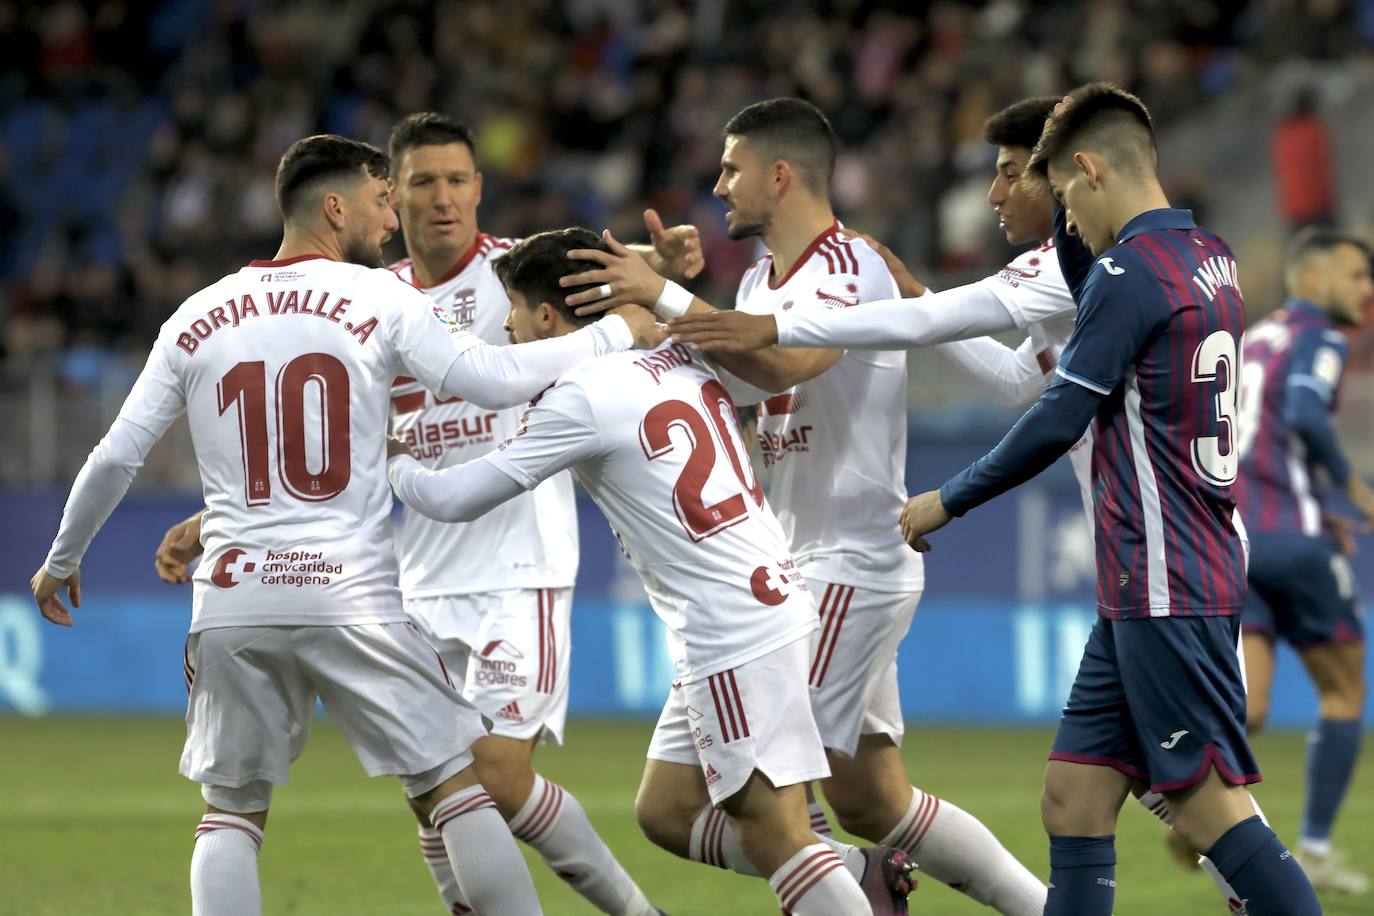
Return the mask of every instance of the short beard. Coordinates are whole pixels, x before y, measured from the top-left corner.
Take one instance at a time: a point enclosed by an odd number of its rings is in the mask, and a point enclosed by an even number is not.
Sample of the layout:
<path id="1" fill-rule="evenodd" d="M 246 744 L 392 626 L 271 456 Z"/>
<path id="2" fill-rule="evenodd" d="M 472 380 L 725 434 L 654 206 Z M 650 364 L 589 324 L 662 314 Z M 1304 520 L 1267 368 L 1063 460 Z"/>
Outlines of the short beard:
<path id="1" fill-rule="evenodd" d="M 727 236 L 733 240 L 741 240 L 760 237 L 771 227 L 771 219 L 766 217 L 754 222 L 746 222 L 737 216 L 733 222 L 727 219 Z"/>
<path id="2" fill-rule="evenodd" d="M 363 239 L 350 239 L 342 251 L 343 257 L 346 262 L 370 268 L 380 268 L 385 267 L 385 258 L 380 246 L 374 245 Z"/>

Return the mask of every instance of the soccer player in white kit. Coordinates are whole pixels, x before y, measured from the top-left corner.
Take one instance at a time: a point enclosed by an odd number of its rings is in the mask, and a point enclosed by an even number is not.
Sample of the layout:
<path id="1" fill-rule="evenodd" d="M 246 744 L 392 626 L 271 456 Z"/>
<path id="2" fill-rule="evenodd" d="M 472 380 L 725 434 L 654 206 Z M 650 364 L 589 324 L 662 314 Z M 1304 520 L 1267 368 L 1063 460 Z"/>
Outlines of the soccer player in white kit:
<path id="1" fill-rule="evenodd" d="M 522 916 L 540 911 L 531 879 L 506 826 L 473 771 L 470 746 L 485 734 L 479 713 L 456 692 L 439 659 L 402 612 L 390 532 L 390 499 L 383 470 L 389 384 L 404 371 L 441 393 L 502 405 L 526 396 L 581 360 L 631 346 L 635 336 L 621 318 L 580 335 L 520 348 L 492 347 L 451 325 L 424 296 L 381 268 L 380 244 L 397 226 L 388 198 L 386 155 L 371 146 L 336 136 L 315 136 L 292 144 L 277 170 L 277 196 L 286 224 L 277 258 L 254 262 L 187 299 L 168 319 L 117 419 L 78 475 L 49 555 L 31 583 L 38 609 L 55 624 L 72 625 L 70 612 L 56 595 L 64 586 L 79 605 L 79 561 L 153 445 L 177 416 L 187 412 L 208 508 L 202 532 L 209 557 L 196 573 L 192 623 L 184 658 L 189 697 L 182 774 L 201 784 L 207 811 L 198 828 L 191 870 L 193 912 L 201 916 L 261 913 L 256 863 L 274 784 L 285 784 L 290 764 L 303 748 L 317 697 L 322 699 L 370 775 L 395 775 L 431 817 L 466 897 L 479 912 Z M 635 317 L 636 328 L 651 333 L 651 322 Z"/>
<path id="2" fill-rule="evenodd" d="M 668 647 L 678 676 L 654 733 L 637 808 L 671 806 L 694 813 L 706 802 L 724 809 L 752 866 L 768 878 L 784 911 L 803 916 L 875 912 L 846 863 L 810 830 L 803 785 L 829 773 L 806 689 L 811 637 L 819 625 L 807 586 L 790 557 L 783 533 L 742 450 L 734 403 L 712 370 L 685 347 L 665 346 L 651 352 L 590 361 L 567 373 L 536 399 L 515 437 L 480 459 L 440 470 L 427 470 L 400 448 L 388 468 L 397 496 L 417 511 L 448 522 L 471 520 L 569 467 L 606 515 L 668 631 Z M 569 259 L 569 250 L 593 248 L 600 240 L 588 230 L 569 229 L 528 238 L 494 264 L 511 297 L 509 326 L 516 341 L 562 336 L 584 323 L 563 304 L 559 276 L 590 266 Z M 859 857 L 881 913 L 905 912 L 905 856 L 897 850 L 883 857 Z M 681 855 L 686 852 L 686 830 L 665 837 L 641 819 L 651 839 Z"/>
<path id="3" fill-rule="evenodd" d="M 536 849 L 555 873 L 602 911 L 616 916 L 642 916 L 656 912 L 592 826 L 578 800 L 564 788 L 535 773 L 532 761 L 535 746 L 547 740 L 563 743 L 571 652 L 569 619 L 578 560 L 577 518 L 570 475 L 562 474 L 472 524 L 446 525 L 405 510 L 397 537 L 402 595 L 407 614 L 438 652 L 463 695 L 491 721 L 491 738 L 473 747 L 476 774 L 517 837 Z M 458 326 L 492 344 L 504 342 L 509 301 L 490 264 L 515 243 L 480 232 L 476 222 L 482 182 L 469 129 L 434 111 L 408 115 L 393 128 L 389 146 L 393 195 L 409 256 L 391 267 L 405 281 L 426 293 Z M 401 376 L 392 387 L 392 431 L 409 442 L 428 467 L 443 467 L 478 457 L 515 433 L 523 408 L 491 409 L 460 398 L 438 398 L 413 377 Z M 664 229 L 653 212 L 645 215 L 655 244 L 639 248 L 664 268 L 690 278 L 704 266 L 696 230 L 688 225 Z M 447 909 L 461 913 L 466 905 L 441 842 L 422 810 L 416 810 L 421 853 Z M 171 582 L 187 580 L 185 566 L 198 552 L 199 514 L 172 529 L 159 552 L 158 573 Z M 167 555 L 172 543 L 183 544 L 177 557 Z"/>
<path id="4" fill-rule="evenodd" d="M 783 350 L 773 346 L 750 354 L 720 353 L 722 367 L 765 392 L 758 432 L 764 463 L 773 470 L 769 493 L 797 561 L 819 601 L 820 628 L 808 669 L 813 707 L 833 774 L 821 786 L 844 829 L 874 842 L 907 850 L 924 872 L 1005 913 L 1028 916 L 1043 907 L 1045 889 L 975 817 L 911 785 L 899 749 L 904 729 L 898 692 L 896 649 L 910 626 L 923 586 L 923 569 L 893 525 L 905 497 L 906 355 L 901 350 L 855 353 L 834 349 Z M 895 298 L 898 289 L 882 258 L 861 240 L 844 238 L 827 195 L 837 147 L 824 115 L 800 99 L 775 99 L 747 107 L 726 125 L 722 171 L 714 193 L 728 205 L 727 228 L 732 238 L 760 237 L 769 252 L 740 281 L 737 313 L 795 316 L 848 311 L 860 303 Z M 714 312 L 713 308 L 648 270 L 642 259 L 573 251 L 604 267 L 563 281 L 611 285 L 610 303 L 659 301 L 663 316 Z M 693 856 L 739 870 L 747 866 L 735 852 L 728 830 L 709 809 L 695 817 Z M 569 297 L 569 305 L 583 306 L 592 294 Z M 819 828 L 824 816 L 817 804 L 812 811 Z"/>
<path id="5" fill-rule="evenodd" d="M 1035 97 L 1016 102 L 990 117 L 984 127 L 984 140 L 997 147 L 996 173 L 987 198 L 1010 245 L 1031 246 L 996 274 L 970 284 L 937 293 L 926 289 L 888 248 L 862 237 L 883 256 L 903 295 L 902 299 L 865 303 L 854 309 L 753 315 L 740 311 L 693 312 L 671 323 L 674 339 L 718 355 L 778 345 L 784 347 L 840 346 L 861 350 L 935 346 L 970 376 L 984 383 L 1012 407 L 1029 407 L 1052 379 L 1057 361 L 1072 333 L 1078 309 L 1064 278 L 1053 239 L 1055 212 L 1051 198 L 1033 193 L 1020 179 L 1045 123 L 1060 97 Z M 1091 469 L 1092 427 L 1068 453 L 1091 529 L 1093 499 Z M 1211 862 L 1200 860 L 1233 913 L 1244 914 L 1243 904 Z M 1162 796 L 1140 787 L 1136 798 L 1145 809 L 1172 827 L 1172 819 Z M 985 334 L 1024 330 L 1026 338 L 1015 350 Z M 1172 850 L 1181 861 L 1193 862 L 1197 858 L 1170 833 Z"/>
<path id="6" fill-rule="evenodd" d="M 574 795 L 533 770 L 533 749 L 544 741 L 563 743 L 571 656 L 569 620 L 578 561 L 577 517 L 571 475 L 560 473 L 481 518 L 462 524 L 445 524 L 407 509 L 399 529 L 400 583 L 407 613 L 440 654 L 463 693 L 492 723 L 492 737 L 475 749 L 476 771 L 517 838 L 536 848 L 552 870 L 602 912 L 618 916 L 643 916 L 657 912 L 597 833 Z M 482 184 L 471 133 L 465 126 L 435 112 L 408 115 L 393 128 L 389 146 L 397 207 L 409 257 L 391 267 L 399 277 L 424 292 L 459 325 L 489 343 L 504 343 L 510 302 L 491 265 L 516 243 L 481 232 L 476 224 Z M 392 389 L 392 432 L 406 441 L 427 468 L 444 468 L 479 458 L 516 433 L 524 406 L 494 411 L 464 400 L 437 398 L 417 380 L 403 376 Z M 703 264 L 695 229 L 685 226 L 664 230 L 654 222 L 655 262 L 682 275 L 695 275 Z M 447 906 L 464 904 L 437 835 L 420 819 L 420 848 Z"/>

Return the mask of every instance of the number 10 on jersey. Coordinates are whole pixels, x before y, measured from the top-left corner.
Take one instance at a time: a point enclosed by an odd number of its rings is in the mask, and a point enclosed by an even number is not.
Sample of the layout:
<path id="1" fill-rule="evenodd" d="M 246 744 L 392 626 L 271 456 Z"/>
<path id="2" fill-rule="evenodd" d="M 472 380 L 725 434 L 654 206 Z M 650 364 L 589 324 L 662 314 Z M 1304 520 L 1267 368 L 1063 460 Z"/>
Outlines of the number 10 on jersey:
<path id="1" fill-rule="evenodd" d="M 273 407 L 276 430 L 276 458 L 278 478 L 287 492 L 298 500 L 317 502 L 335 498 L 347 487 L 351 474 L 350 387 L 347 369 L 340 360 L 326 353 L 310 353 L 294 358 L 279 371 L 275 380 Z M 218 385 L 218 408 L 221 416 L 236 405 L 248 506 L 269 505 L 272 493 L 268 425 L 266 364 L 262 361 L 239 362 L 223 376 Z M 306 447 L 309 435 L 319 435 L 319 469 L 311 470 Z M 306 397 L 318 398 L 319 427 L 307 430 Z"/>

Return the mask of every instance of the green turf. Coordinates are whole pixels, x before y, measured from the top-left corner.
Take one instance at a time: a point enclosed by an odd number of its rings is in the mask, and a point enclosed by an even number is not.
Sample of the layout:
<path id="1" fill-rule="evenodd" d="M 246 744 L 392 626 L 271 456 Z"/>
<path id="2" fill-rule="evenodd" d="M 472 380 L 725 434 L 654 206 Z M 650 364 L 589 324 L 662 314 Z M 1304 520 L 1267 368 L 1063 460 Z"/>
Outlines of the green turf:
<path id="1" fill-rule="evenodd" d="M 188 913 L 187 870 L 200 803 L 198 790 L 175 773 L 184 727 L 175 719 L 30 719 L 0 718 L 0 913 L 39 916 Z M 321 721 L 295 771 L 293 785 L 279 791 L 260 862 L 268 914 L 373 914 L 438 916 L 442 911 L 416 848 L 414 823 L 393 780 L 367 780 L 337 731 Z M 574 722 L 568 748 L 541 751 L 540 770 L 575 793 L 616 853 L 657 904 L 676 916 L 776 914 L 765 884 L 678 860 L 642 840 L 632 820 L 632 804 L 650 724 Z M 1039 786 L 1048 731 L 921 729 L 908 733 L 908 758 L 914 782 L 977 813 L 1036 874 L 1046 874 L 1046 852 L 1038 821 Z M 1123 814 L 1118 836 L 1118 916 L 1224 913 L 1209 881 L 1199 873 L 1184 873 L 1167 859 L 1156 824 L 1134 805 Z M 1283 837 L 1293 837 L 1301 805 L 1302 736 L 1289 734 L 1261 737 L 1256 747 L 1267 776 L 1258 796 Z M 1374 766 L 1372 762 L 1357 776 L 1335 838 L 1356 863 L 1374 864 Z M 573 916 L 594 912 L 531 856 L 534 877 L 549 916 Z M 913 913 L 947 916 L 988 912 L 930 880 L 913 896 Z M 1334 916 L 1374 913 L 1374 898 L 1330 898 L 1325 912 Z"/>

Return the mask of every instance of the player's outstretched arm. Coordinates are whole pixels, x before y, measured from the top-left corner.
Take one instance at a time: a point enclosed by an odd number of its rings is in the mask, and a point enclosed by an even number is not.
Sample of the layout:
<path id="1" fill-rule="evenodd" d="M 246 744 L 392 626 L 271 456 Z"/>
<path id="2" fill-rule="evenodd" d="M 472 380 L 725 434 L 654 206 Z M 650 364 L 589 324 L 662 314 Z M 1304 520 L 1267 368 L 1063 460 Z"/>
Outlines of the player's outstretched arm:
<path id="1" fill-rule="evenodd" d="M 441 397 L 460 397 L 486 409 L 498 409 L 520 405 L 531 400 L 571 368 L 591 358 L 636 347 L 653 347 L 666 338 L 651 314 L 640 308 L 625 308 L 587 327 L 563 336 L 507 346 L 478 343 L 463 350 L 450 366 L 437 393 Z"/>
<path id="2" fill-rule="evenodd" d="M 564 288 L 590 285 L 594 288 L 570 295 L 565 300 L 579 315 L 590 314 L 627 304 L 639 304 L 650 308 L 661 318 L 701 315 L 726 315 L 736 319 L 744 316 L 717 310 L 708 303 L 655 273 L 644 259 L 621 244 L 607 231 L 602 234 L 610 250 L 577 249 L 567 252 L 571 260 L 596 262 L 600 268 L 563 277 L 559 281 Z M 765 347 L 749 355 L 718 350 L 714 354 L 723 368 L 754 386 L 772 392 L 782 391 L 818 375 L 836 362 L 843 355 L 838 349 L 816 349 L 787 352 L 775 347 Z"/>
<path id="3" fill-rule="evenodd" d="M 155 553 L 155 570 L 161 580 L 169 584 L 184 584 L 191 581 L 189 564 L 202 554 L 203 547 L 200 541 L 201 524 L 205 509 L 201 510 L 168 529 Z"/>
<path id="4" fill-rule="evenodd" d="M 941 345 L 938 349 L 968 375 L 987 386 L 1007 405 L 1024 409 L 1033 403 L 1045 389 L 1047 366 L 1052 370 L 1052 363 L 1041 364 L 1041 357 L 1037 354 L 1034 341 L 1028 338 L 1014 349 L 990 337 L 983 337 L 965 341 L 956 341 Z"/>
<path id="5" fill-rule="evenodd" d="M 931 548 L 925 536 L 942 527 L 951 520 L 1038 475 L 1073 446 L 1091 421 L 1101 400 L 1101 395 L 1077 384 L 1061 381 L 1050 387 L 992 451 L 949 480 L 937 491 L 928 491 L 908 500 L 899 518 L 903 537 L 911 548 L 924 552 Z"/>
<path id="6" fill-rule="evenodd" d="M 908 349 L 985 336 L 1016 329 L 1018 325 L 1008 308 L 984 280 L 971 284 L 915 298 L 877 300 L 842 309 L 802 308 L 744 320 L 729 312 L 693 311 L 668 325 L 674 339 L 713 352 L 728 352 L 776 343 L 780 348 Z"/>
<path id="7" fill-rule="evenodd" d="M 394 493 L 407 507 L 429 518 L 448 523 L 472 521 L 525 491 L 517 482 L 490 462 L 480 459 L 439 470 L 427 469 L 406 452 L 392 453 L 388 460 L 388 477 Z"/>

